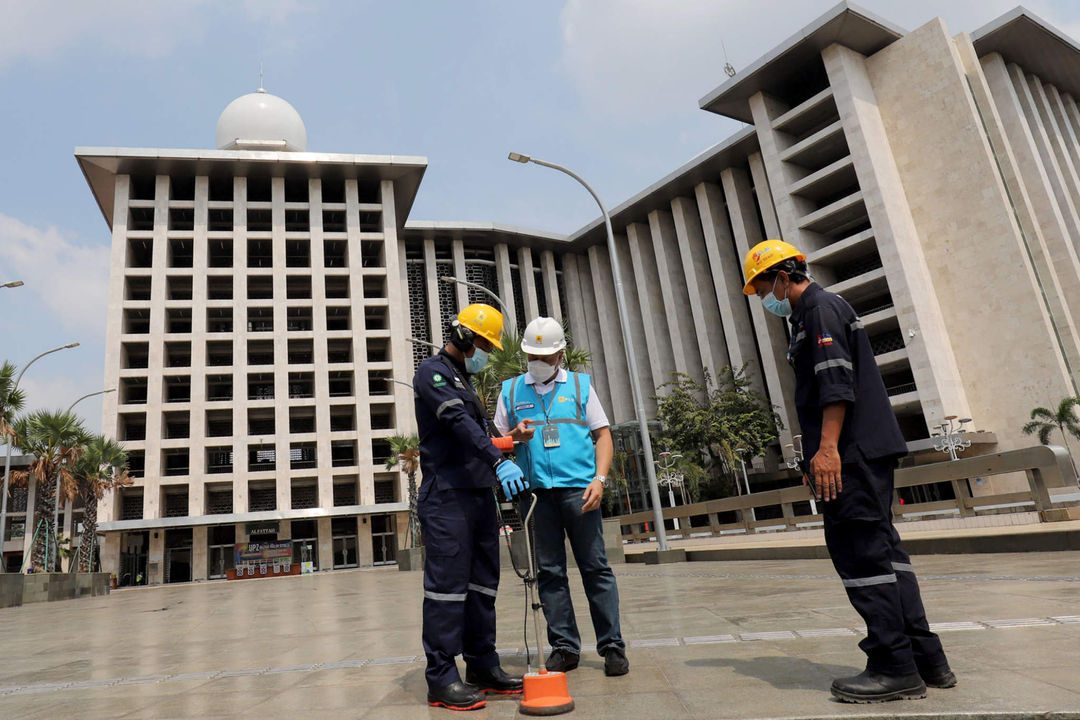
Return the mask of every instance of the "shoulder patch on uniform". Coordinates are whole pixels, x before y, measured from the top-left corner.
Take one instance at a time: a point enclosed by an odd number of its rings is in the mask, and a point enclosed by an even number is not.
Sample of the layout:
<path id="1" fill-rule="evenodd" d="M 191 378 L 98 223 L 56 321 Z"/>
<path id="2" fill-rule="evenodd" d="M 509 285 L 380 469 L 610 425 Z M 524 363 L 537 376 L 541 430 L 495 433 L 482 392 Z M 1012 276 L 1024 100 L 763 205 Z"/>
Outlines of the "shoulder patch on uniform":
<path id="1" fill-rule="evenodd" d="M 830 346 L 834 343 L 832 336 L 827 333 L 823 333 L 818 336 L 817 341 L 818 347 L 823 347 Z"/>
<path id="2" fill-rule="evenodd" d="M 443 387 L 447 385 L 447 380 L 443 375 L 439 373 L 435 373 L 432 377 L 432 383 L 433 387 Z"/>

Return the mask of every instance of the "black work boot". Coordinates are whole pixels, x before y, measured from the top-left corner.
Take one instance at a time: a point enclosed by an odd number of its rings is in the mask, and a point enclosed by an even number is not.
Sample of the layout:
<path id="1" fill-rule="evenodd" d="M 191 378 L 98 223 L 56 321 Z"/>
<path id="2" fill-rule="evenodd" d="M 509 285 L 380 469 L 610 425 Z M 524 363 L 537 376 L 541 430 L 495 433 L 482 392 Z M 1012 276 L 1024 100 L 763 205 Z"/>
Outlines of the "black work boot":
<path id="1" fill-rule="evenodd" d="M 545 663 L 545 668 L 551 672 L 568 672 L 578 667 L 579 663 L 579 654 L 565 648 L 555 648 Z"/>
<path id="2" fill-rule="evenodd" d="M 477 688 L 464 684 L 460 680 L 439 688 L 429 688 L 427 698 L 429 706 L 436 707 L 442 707 L 452 710 L 464 711 L 478 709 L 483 707 L 487 704 L 483 694 Z"/>
<path id="3" fill-rule="evenodd" d="M 856 703 L 874 703 L 895 700 L 924 698 L 926 694 L 926 686 L 918 673 L 897 676 L 887 675 L 870 670 L 865 670 L 857 676 L 833 680 L 831 689 L 832 695 L 842 701 Z"/>
<path id="4" fill-rule="evenodd" d="M 606 676 L 621 676 L 627 674 L 629 670 L 629 663 L 624 650 L 618 646 L 613 646 L 606 649 L 603 654 L 605 661 L 604 667 Z"/>
<path id="5" fill-rule="evenodd" d="M 509 675 L 499 666 L 478 670 L 468 668 L 466 674 L 466 683 L 477 688 L 481 693 L 508 694 L 519 694 L 523 692 L 523 676 Z"/>
<path id="6" fill-rule="evenodd" d="M 919 669 L 919 673 L 922 679 L 928 687 L 943 689 L 955 687 L 957 683 L 956 675 L 952 672 L 950 667 L 947 662 L 940 665 Z"/>

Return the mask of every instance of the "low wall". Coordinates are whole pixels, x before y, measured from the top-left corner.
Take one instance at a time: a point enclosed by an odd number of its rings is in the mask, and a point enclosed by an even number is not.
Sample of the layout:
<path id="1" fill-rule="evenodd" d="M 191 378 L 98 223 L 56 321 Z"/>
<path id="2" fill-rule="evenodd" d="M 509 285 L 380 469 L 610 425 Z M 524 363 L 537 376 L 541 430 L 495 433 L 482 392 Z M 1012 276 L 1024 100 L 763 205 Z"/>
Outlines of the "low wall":
<path id="1" fill-rule="evenodd" d="M 31 603 L 73 599 L 78 597 L 108 595 L 110 590 L 109 573 L 47 573 L 13 574 L 0 574 L 0 607 L 13 607 Z"/>

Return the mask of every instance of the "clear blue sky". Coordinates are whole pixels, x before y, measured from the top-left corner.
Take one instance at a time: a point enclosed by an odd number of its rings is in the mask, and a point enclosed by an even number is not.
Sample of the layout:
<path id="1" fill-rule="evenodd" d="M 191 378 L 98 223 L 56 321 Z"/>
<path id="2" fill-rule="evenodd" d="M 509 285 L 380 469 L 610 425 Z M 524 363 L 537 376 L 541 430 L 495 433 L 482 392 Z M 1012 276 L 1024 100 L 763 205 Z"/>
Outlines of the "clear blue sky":
<path id="1" fill-rule="evenodd" d="M 5 145 L 0 181 L 0 280 L 23 279 L 25 288 L 0 290 L 0 358 L 22 363 L 41 350 L 76 340 L 83 346 L 39 361 L 23 380 L 33 407 L 65 407 L 78 396 L 102 388 L 109 232 L 71 155 L 76 146 L 212 148 L 216 118 L 229 101 L 257 87 L 260 58 L 265 63 L 265 88 L 289 100 L 305 118 L 311 151 L 420 155 L 430 159 L 412 219 L 494 221 L 570 233 L 597 214 L 590 198 L 566 178 L 541 168 L 508 163 L 506 153 L 512 149 L 572 165 L 614 206 L 738 129 L 738 124 L 697 109 L 697 99 L 722 82 L 724 60 L 743 68 L 832 6 L 831 0 L 575 0 L 539 2 L 469 1 L 340 2 L 172 0 L 0 0 L 0 133 Z M 864 7 L 909 30 L 940 14 L 954 33 L 973 30 L 1015 5 L 1014 0 L 950 0 L 946 2 L 865 0 Z M 1080 36 L 1080 2 L 1036 0 L 1026 6 L 1075 36 Z M 90 427 L 100 428 L 100 401 L 80 405 Z"/>

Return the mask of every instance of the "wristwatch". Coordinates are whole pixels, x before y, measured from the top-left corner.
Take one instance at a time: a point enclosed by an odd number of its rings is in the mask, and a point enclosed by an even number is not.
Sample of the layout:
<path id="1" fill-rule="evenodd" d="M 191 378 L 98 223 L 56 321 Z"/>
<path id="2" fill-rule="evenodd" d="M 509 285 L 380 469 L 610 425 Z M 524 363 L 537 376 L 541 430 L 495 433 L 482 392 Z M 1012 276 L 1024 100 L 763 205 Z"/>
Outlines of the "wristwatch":
<path id="1" fill-rule="evenodd" d="M 607 477 L 604 475 L 594 475 L 594 481 L 596 480 L 600 481 L 602 487 L 606 487 L 607 482 Z"/>

